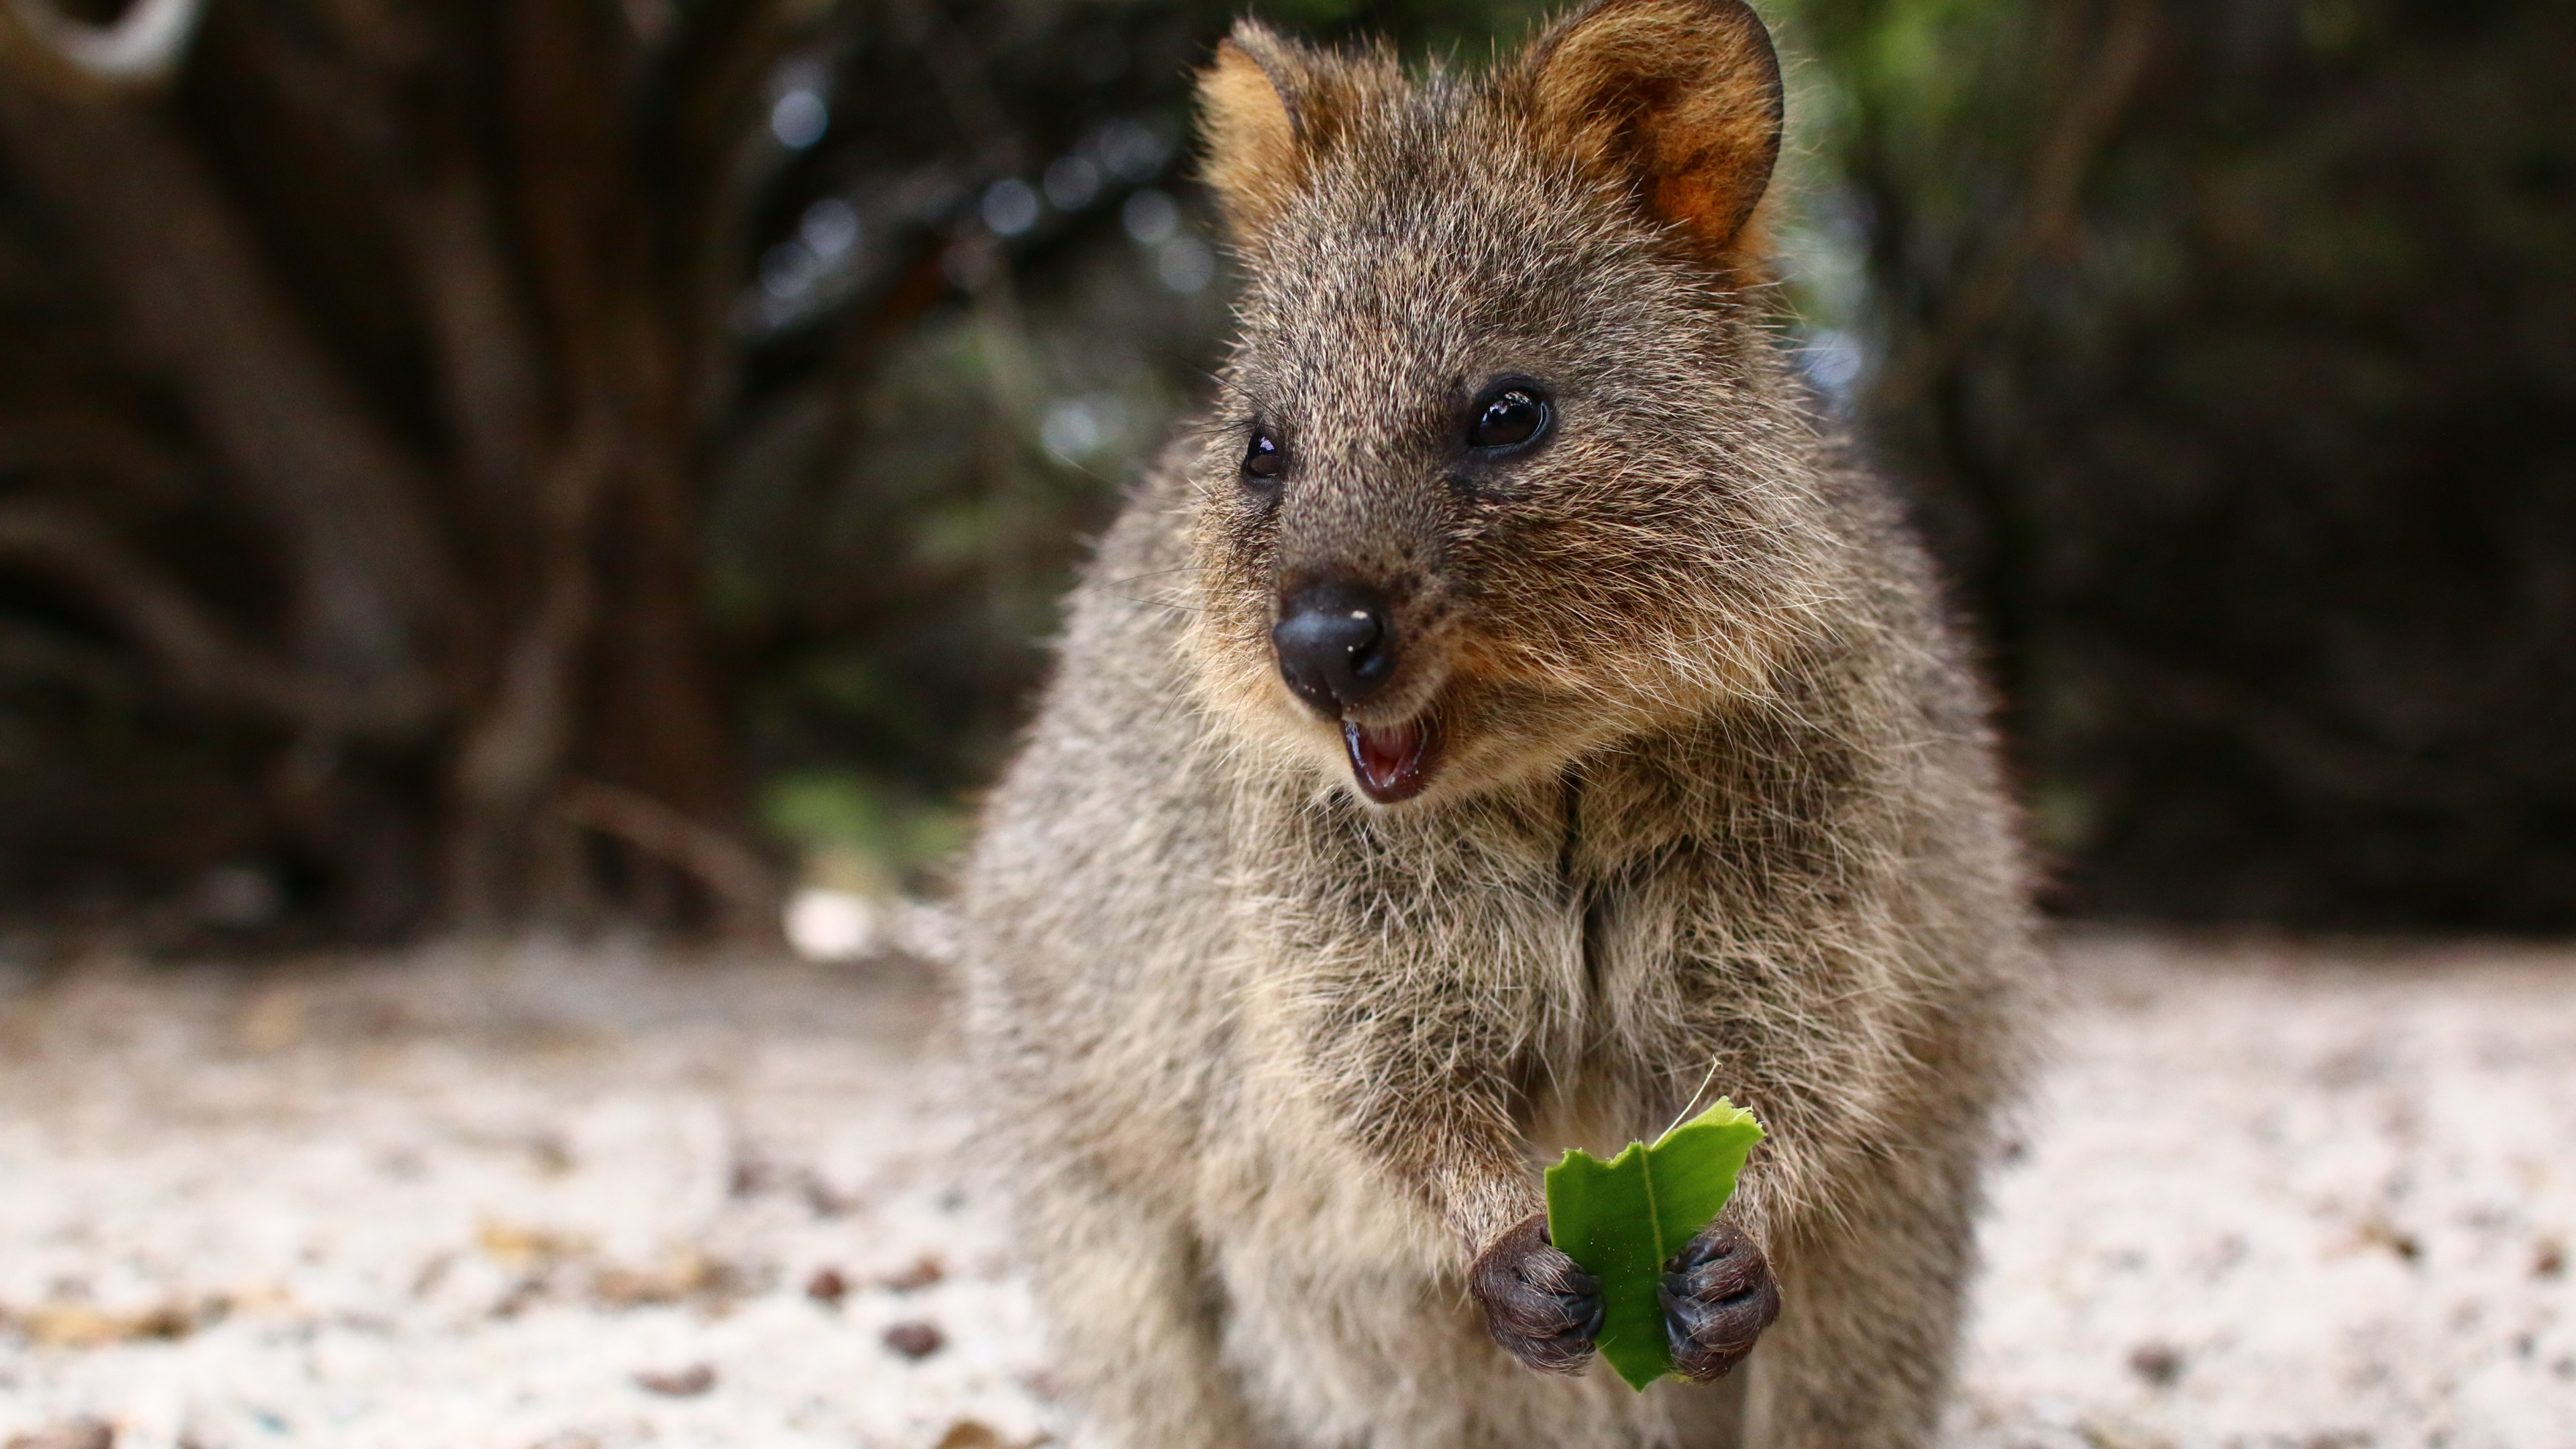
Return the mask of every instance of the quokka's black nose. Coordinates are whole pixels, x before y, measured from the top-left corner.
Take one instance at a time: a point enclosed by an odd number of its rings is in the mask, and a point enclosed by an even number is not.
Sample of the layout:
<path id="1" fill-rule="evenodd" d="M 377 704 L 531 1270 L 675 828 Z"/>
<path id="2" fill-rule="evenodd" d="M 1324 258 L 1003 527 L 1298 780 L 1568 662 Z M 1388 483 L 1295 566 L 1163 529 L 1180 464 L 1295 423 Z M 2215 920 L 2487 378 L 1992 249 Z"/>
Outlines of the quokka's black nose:
<path id="1" fill-rule="evenodd" d="M 1331 582 L 1305 587 L 1289 597 L 1271 634 L 1283 677 L 1294 692 L 1320 712 L 1336 716 L 1374 694 L 1394 673 L 1397 656 L 1391 621 L 1384 600 L 1374 591 L 1351 583 Z"/>

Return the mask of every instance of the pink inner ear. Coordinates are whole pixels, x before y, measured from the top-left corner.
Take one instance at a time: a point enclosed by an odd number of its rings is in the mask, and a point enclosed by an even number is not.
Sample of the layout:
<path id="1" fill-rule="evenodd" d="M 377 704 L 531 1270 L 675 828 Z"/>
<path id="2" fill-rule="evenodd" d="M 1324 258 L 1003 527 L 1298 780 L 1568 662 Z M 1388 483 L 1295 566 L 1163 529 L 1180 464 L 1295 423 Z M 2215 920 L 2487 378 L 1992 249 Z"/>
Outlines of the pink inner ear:
<path id="1" fill-rule="evenodd" d="M 1766 191 L 1779 146 L 1783 95 L 1777 58 L 1761 20 L 1739 0 L 1631 0 L 1596 7 L 1573 20 L 1562 36 L 1540 45 L 1534 79 L 1541 123 L 1596 159 L 1620 166 L 1645 186 L 1647 202 L 1661 218 L 1681 223 L 1702 245 L 1726 249 L 1744 229 Z"/>
<path id="2" fill-rule="evenodd" d="M 1203 176 L 1217 193 L 1238 240 L 1250 240 L 1297 185 L 1303 165 L 1299 134 L 1301 129 L 1294 104 L 1282 86 L 1283 76 L 1242 41 L 1258 46 L 1277 43 L 1265 32 L 1250 27 L 1219 45 L 1215 63 L 1199 76 L 1198 97 L 1208 146 Z"/>

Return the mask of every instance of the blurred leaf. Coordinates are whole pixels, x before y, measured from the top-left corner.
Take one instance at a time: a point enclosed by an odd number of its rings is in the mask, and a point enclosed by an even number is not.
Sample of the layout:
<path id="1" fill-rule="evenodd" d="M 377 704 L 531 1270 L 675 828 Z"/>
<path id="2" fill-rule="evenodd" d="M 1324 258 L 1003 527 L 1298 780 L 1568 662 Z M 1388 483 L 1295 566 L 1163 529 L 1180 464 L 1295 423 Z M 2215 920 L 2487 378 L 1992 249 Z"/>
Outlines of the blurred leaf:
<path id="1" fill-rule="evenodd" d="M 761 790 L 762 818 L 770 831 L 798 847 L 810 877 L 820 883 L 876 895 L 890 894 L 924 871 L 936 867 L 965 843 L 966 814 L 952 806 L 917 798 L 860 772 L 847 770 L 801 770 L 774 775 Z"/>

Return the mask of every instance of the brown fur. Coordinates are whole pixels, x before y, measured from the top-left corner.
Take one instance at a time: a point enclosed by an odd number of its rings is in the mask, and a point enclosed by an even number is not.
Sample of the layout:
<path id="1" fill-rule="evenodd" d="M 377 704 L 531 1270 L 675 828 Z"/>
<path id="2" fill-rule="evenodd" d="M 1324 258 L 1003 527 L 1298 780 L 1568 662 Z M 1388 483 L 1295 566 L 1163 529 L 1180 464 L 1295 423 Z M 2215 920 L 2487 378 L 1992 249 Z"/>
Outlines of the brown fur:
<path id="1" fill-rule="evenodd" d="M 1610 0 L 1574 15 L 1490 78 L 1404 77 L 1386 56 L 1312 52 L 1245 23 L 1203 82 L 1210 162 L 1250 272 L 1222 400 L 1138 490 L 1073 598 L 1061 665 L 1025 752 L 993 797 L 964 893 L 971 1014 L 1066 1381 L 1098 1442 L 1136 1446 L 1913 1445 L 1927 1442 L 1947 1386 L 1990 1119 L 2015 1078 L 2031 958 L 2019 865 L 1975 686 L 1887 495 L 1820 439 L 1762 317 L 1747 231 L 1777 146 L 1777 72 L 1758 22 L 1735 0 Z M 1534 1375 L 1488 1339 L 1467 1268 L 1541 1207 L 1539 1169 L 1573 1144 L 1604 1153 L 1665 1127 L 1704 1078 L 1769 1124 L 1726 1225 L 1767 1257 L 1784 1307 L 1742 1373 L 1633 1394 L 1603 1370 L 1575 1379 Z M 1328 572 L 1384 591 L 1404 663 L 1355 721 L 1437 720 L 1436 769 L 1417 798 L 1378 807 L 1356 794 L 1338 728 L 1289 694 L 1268 637 L 1286 590 Z M 1546 382 L 1558 412 L 1545 444 L 1495 467 L 1459 461 L 1464 401 L 1499 373 Z M 1256 421 L 1277 431 L 1289 466 L 1272 491 L 1237 471 Z"/>

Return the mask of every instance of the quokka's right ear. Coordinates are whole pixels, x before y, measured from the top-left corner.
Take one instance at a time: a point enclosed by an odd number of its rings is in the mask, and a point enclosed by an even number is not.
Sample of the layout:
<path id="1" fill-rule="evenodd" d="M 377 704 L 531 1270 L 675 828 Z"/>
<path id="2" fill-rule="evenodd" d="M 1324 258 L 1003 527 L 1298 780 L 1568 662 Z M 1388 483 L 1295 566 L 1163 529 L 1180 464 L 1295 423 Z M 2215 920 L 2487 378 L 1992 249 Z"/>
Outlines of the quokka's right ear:
<path id="1" fill-rule="evenodd" d="M 1289 42 L 1254 20 L 1242 19 L 1217 49 L 1213 63 L 1199 73 L 1197 91 L 1205 152 L 1202 174 L 1219 198 L 1229 229 L 1239 245 L 1252 248 L 1305 182 L 1314 154 L 1336 134 L 1357 99 L 1347 61 Z"/>
<path id="2" fill-rule="evenodd" d="M 1533 46 L 1523 62 L 1528 100 L 1543 141 L 1633 186 L 1646 208 L 1712 262 L 1729 263 L 1752 248 L 1751 221 L 1766 191 L 1780 147 L 1784 91 L 1778 61 L 1763 22 L 1743 0 L 1597 0 L 1563 19 Z"/>

